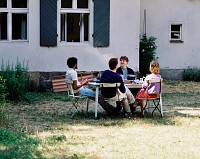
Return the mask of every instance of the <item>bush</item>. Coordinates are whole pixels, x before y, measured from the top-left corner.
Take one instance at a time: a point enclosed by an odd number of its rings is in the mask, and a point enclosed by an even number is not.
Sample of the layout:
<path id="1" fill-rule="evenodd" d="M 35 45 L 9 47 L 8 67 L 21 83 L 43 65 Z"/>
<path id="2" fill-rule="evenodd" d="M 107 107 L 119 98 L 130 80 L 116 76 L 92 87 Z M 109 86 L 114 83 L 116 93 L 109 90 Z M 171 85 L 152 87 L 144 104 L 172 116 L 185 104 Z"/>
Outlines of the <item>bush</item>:
<path id="1" fill-rule="evenodd" d="M 0 78 L 0 106 L 2 106 L 6 104 L 6 98 L 7 94 L 6 89 L 5 80 L 1 75 Z"/>
<path id="2" fill-rule="evenodd" d="M 187 81 L 191 81 L 200 82 L 200 68 L 189 68 L 185 70 L 184 71 L 182 75 L 183 75 L 183 80 Z"/>
<path id="3" fill-rule="evenodd" d="M 2 62 L 0 75 L 3 76 L 4 79 L 6 79 L 6 82 L 5 82 L 8 92 L 8 99 L 10 100 L 14 100 L 19 101 L 23 100 L 24 95 L 29 89 L 28 69 L 28 64 L 25 65 L 25 62 L 19 62 L 17 59 L 17 63 L 15 65 L 11 64 L 10 66 L 9 61 L 5 66 L 3 62 Z"/>
<path id="4" fill-rule="evenodd" d="M 147 36 L 145 33 L 140 39 L 140 43 L 139 56 L 139 68 L 140 76 L 146 76 L 146 74 L 149 74 L 149 65 L 151 61 L 157 59 L 155 56 L 156 55 L 156 51 L 155 53 L 157 47 L 155 42 L 156 40 L 156 38 L 152 36 L 148 37 Z"/>
<path id="5" fill-rule="evenodd" d="M 6 106 L 7 106 L 6 103 L 6 98 L 8 93 L 7 92 L 5 83 L 5 79 L 2 78 L 4 77 L 0 76 L 0 126 L 3 127 L 6 123 L 7 125 L 7 121 Z"/>

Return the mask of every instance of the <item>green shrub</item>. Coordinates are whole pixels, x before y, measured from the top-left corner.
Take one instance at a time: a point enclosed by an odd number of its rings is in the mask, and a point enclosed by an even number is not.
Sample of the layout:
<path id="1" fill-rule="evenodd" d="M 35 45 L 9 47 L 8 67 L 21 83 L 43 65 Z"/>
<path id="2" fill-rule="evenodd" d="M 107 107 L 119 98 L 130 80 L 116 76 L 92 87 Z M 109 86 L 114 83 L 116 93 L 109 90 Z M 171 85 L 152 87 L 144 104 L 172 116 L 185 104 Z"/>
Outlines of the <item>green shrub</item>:
<path id="1" fill-rule="evenodd" d="M 200 68 L 189 68 L 185 70 L 184 71 L 182 75 L 183 75 L 183 80 L 187 81 L 191 81 L 200 82 Z"/>
<path id="2" fill-rule="evenodd" d="M 7 107 L 6 102 L 6 98 L 8 94 L 7 91 L 5 83 L 5 78 L 4 80 L 2 76 L 0 76 L 0 127 L 5 127 L 3 126 L 7 125 L 7 120 L 6 105 Z"/>
<path id="3" fill-rule="evenodd" d="M 145 76 L 150 73 L 149 70 L 149 65 L 151 61 L 157 59 L 155 56 L 156 55 L 156 51 L 155 53 L 157 47 L 155 42 L 156 40 L 156 38 L 152 36 L 148 37 L 147 36 L 145 33 L 140 39 L 140 43 L 139 56 L 139 68 L 140 76 Z"/>
<path id="4" fill-rule="evenodd" d="M 9 64 L 9 61 L 5 66 L 2 60 L 2 62 L 0 75 L 3 76 L 4 79 L 6 79 L 6 82 L 5 82 L 8 92 L 8 99 L 11 100 L 19 101 L 23 100 L 23 97 L 26 92 L 28 92 L 29 88 L 28 70 L 28 66 L 27 62 L 25 65 L 25 61 L 21 62 L 17 60 L 17 62 L 14 66 L 14 64 Z"/>
<path id="5" fill-rule="evenodd" d="M 6 104 L 6 100 L 7 92 L 6 93 L 7 89 L 6 91 L 5 79 L 1 76 L 0 77 L 0 106 L 2 106 Z"/>

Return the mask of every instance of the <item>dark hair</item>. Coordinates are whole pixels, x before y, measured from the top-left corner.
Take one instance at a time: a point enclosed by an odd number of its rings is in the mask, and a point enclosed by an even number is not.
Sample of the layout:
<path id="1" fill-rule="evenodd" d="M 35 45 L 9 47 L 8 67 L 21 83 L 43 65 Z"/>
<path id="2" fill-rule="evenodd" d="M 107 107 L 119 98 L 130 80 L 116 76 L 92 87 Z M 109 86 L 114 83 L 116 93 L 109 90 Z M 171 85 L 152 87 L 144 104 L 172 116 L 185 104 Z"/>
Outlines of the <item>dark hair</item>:
<path id="1" fill-rule="evenodd" d="M 73 68 L 77 63 L 78 61 L 76 57 L 70 57 L 69 59 L 68 57 L 67 64 L 69 68 Z"/>
<path id="2" fill-rule="evenodd" d="M 112 70 L 114 70 L 116 67 L 118 63 L 118 59 L 116 58 L 111 58 L 109 61 L 109 68 Z"/>
<path id="3" fill-rule="evenodd" d="M 122 56 L 120 57 L 120 61 L 123 60 L 127 60 L 125 61 L 129 62 L 129 60 L 127 56 Z"/>

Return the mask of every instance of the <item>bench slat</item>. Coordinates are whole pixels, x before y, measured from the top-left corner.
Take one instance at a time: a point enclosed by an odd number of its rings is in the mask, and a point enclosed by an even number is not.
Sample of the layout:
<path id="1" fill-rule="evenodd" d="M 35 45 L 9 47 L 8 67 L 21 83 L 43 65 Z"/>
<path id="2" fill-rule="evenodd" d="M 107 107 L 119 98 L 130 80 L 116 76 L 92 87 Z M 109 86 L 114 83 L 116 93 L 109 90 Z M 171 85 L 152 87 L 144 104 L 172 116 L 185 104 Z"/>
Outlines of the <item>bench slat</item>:
<path id="1" fill-rule="evenodd" d="M 65 75 L 62 75 L 58 76 L 54 76 L 52 79 L 52 84 L 53 92 L 65 92 L 70 90 L 68 89 L 67 86 L 65 79 Z M 92 81 L 93 81 L 93 73 L 81 73 L 80 75 L 79 73 L 78 81 L 81 82 L 86 80 L 86 78 L 89 82 Z"/>
<path id="2" fill-rule="evenodd" d="M 54 83 L 53 81 L 52 85 L 54 86 L 61 85 L 66 85 L 66 82 L 64 81 L 62 82 L 58 82 Z"/>
<path id="3" fill-rule="evenodd" d="M 68 92 L 70 90 L 67 88 L 64 88 L 60 89 L 54 89 L 53 92 Z"/>
<path id="4" fill-rule="evenodd" d="M 65 76 L 63 75 L 59 76 L 54 76 L 52 79 L 52 84 L 53 92 L 68 92 L 69 90 L 67 87 L 65 79 Z"/>

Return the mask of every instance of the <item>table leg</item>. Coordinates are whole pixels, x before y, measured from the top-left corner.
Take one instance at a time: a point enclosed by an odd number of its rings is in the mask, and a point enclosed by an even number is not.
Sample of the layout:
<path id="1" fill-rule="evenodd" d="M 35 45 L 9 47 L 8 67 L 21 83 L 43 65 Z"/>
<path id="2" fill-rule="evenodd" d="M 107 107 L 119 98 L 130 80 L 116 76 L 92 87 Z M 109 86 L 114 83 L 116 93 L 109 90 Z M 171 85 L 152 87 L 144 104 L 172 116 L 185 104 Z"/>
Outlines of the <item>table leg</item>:
<path id="1" fill-rule="evenodd" d="M 95 94 L 96 92 L 95 101 L 95 118 L 97 118 L 98 104 L 98 99 L 99 87 L 96 87 L 96 91 Z"/>

